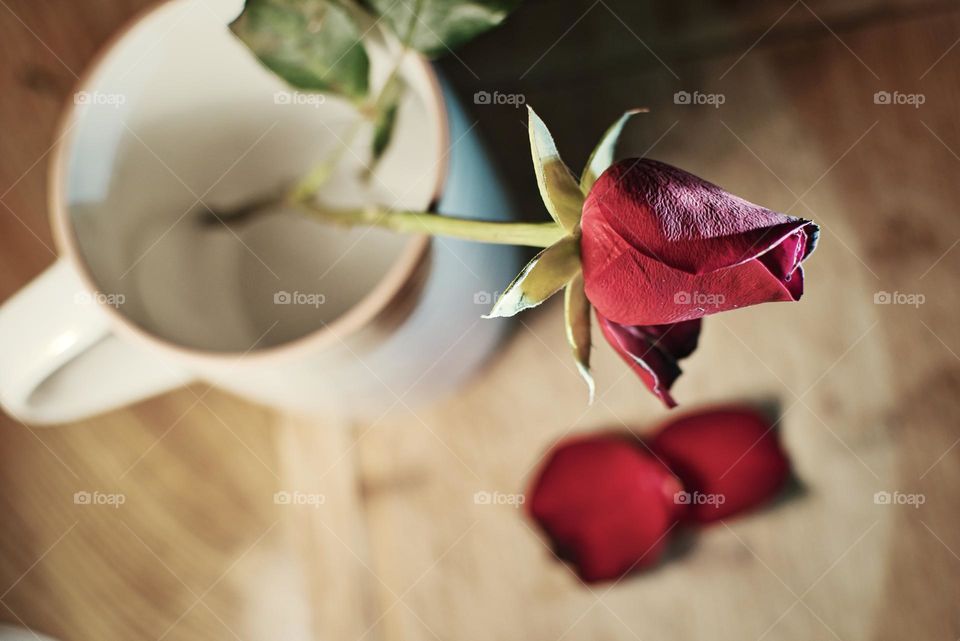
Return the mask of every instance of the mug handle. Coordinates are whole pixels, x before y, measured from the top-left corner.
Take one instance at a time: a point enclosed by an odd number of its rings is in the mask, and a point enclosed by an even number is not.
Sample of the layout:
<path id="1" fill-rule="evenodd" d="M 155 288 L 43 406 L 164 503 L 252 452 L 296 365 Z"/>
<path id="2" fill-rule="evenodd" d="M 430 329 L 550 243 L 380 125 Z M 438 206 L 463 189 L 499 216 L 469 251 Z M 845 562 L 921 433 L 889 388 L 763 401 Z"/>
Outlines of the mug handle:
<path id="1" fill-rule="evenodd" d="M 111 332 L 107 314 L 92 297 L 72 265 L 61 258 L 0 307 L 0 405 L 18 421 L 37 424 L 63 423 L 81 419 L 143 399 L 183 385 L 191 381 L 193 377 L 161 356 L 120 339 Z"/>

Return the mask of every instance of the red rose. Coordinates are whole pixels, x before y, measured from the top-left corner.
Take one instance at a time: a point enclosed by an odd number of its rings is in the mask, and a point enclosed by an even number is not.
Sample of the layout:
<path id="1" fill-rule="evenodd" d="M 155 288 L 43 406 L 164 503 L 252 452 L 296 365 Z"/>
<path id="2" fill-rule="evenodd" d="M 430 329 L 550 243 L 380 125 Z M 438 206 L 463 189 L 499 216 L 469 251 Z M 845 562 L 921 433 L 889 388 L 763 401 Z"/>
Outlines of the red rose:
<path id="1" fill-rule="evenodd" d="M 571 561 L 584 581 L 602 581 L 616 578 L 636 568 L 648 567 L 658 560 L 667 542 L 667 534 L 677 521 L 683 509 L 673 499 L 681 487 L 674 475 L 631 437 L 607 434 L 574 439 L 560 444 L 552 451 L 528 493 L 528 511 L 550 537 L 558 556 Z"/>
<path id="2" fill-rule="evenodd" d="M 766 416 L 749 407 L 723 407 L 693 413 L 668 422 L 651 439 L 650 446 L 681 480 L 689 497 L 687 519 L 701 523 L 715 521 L 758 506 L 767 501 L 780 491 L 790 476 L 790 462 L 780 444 L 778 434 Z"/>
<path id="3" fill-rule="evenodd" d="M 803 273 L 800 264 L 815 248 L 819 229 L 813 222 L 780 214 L 741 199 L 693 175 L 660 162 L 644 159 L 632 159 L 614 163 L 598 178 L 586 198 L 581 217 L 581 256 L 587 297 L 602 317 L 623 325 L 664 325 L 759 303 L 798 300 L 803 293 Z"/>
<path id="4" fill-rule="evenodd" d="M 653 160 L 637 159 L 613 162 L 617 141 L 630 118 L 643 110 L 627 111 L 602 135 L 578 180 L 561 159 L 555 141 L 543 121 L 530 109 L 529 131 L 534 168 L 541 197 L 554 222 L 542 230 L 525 225 L 515 233 L 534 245 L 544 247 L 509 285 L 486 317 L 508 317 L 537 306 L 563 289 L 567 340 L 578 371 L 587 384 L 591 402 L 596 388 L 589 364 L 592 346 L 591 309 L 595 311 L 604 337 L 657 397 L 670 408 L 676 404 L 668 391 L 681 372 L 677 362 L 695 350 L 702 316 L 765 302 L 796 301 L 803 295 L 802 261 L 815 249 L 819 231 L 813 222 L 781 214 L 748 202 L 686 172 Z"/>

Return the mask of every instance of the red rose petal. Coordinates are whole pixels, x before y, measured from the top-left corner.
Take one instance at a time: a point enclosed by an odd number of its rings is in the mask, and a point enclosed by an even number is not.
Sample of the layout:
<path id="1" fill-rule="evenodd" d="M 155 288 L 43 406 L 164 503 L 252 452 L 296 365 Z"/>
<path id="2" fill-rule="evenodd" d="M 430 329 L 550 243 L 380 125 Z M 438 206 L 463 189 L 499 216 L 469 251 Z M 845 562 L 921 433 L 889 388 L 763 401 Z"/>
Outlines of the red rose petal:
<path id="1" fill-rule="evenodd" d="M 554 448 L 527 494 L 528 511 L 549 537 L 557 554 L 573 563 L 582 579 L 589 582 L 615 579 L 634 569 L 648 567 L 656 563 L 665 547 L 669 530 L 674 526 L 682 509 L 674 500 L 680 485 L 672 473 L 630 437 L 607 434 L 580 438 L 564 442 Z"/>
<path id="2" fill-rule="evenodd" d="M 609 260 L 605 256 L 597 260 L 595 252 L 607 254 L 610 247 L 588 241 L 590 230 L 589 223 L 584 229 L 581 247 L 586 295 L 599 313 L 611 320 L 625 325 L 662 325 L 700 318 L 707 315 L 762 303 L 795 301 L 798 296 L 789 290 L 758 260 L 749 261 L 737 267 L 695 276 L 668 267 L 628 248 Z"/>
<path id="3" fill-rule="evenodd" d="M 685 358 L 693 353 L 697 347 L 703 319 L 695 319 L 690 321 L 665 325 L 625 326 L 628 332 L 642 337 L 651 342 L 660 350 L 676 360 Z"/>
<path id="4" fill-rule="evenodd" d="M 788 279 L 799 266 L 804 254 L 807 243 L 807 237 L 805 229 L 799 229 L 788 236 L 780 243 L 770 250 L 757 258 L 768 268 L 773 275 L 781 279 Z"/>
<path id="5" fill-rule="evenodd" d="M 670 388 L 682 372 L 677 363 L 678 360 L 687 356 L 695 350 L 701 327 L 700 319 L 667 325 L 643 326 L 632 326 L 622 325 L 605 318 L 597 311 L 598 321 L 603 334 L 607 341 L 638 375 L 648 388 L 668 407 L 675 407 L 676 403 L 669 393 Z"/>
<path id="6" fill-rule="evenodd" d="M 616 163 L 606 170 L 591 190 L 586 207 L 595 215 L 605 218 L 611 229 L 634 247 L 666 265 L 693 274 L 700 274 L 736 265 L 758 257 L 810 222 L 773 211 L 746 201 L 692 174 L 658 161 L 647 159 L 630 159 Z"/>
<path id="7" fill-rule="evenodd" d="M 757 258 L 773 275 L 777 277 L 795 300 L 799 300 L 803 291 L 803 271 L 800 264 L 809 252 L 809 248 L 814 244 L 809 241 L 806 229 L 799 229 L 774 248 Z"/>
<path id="8" fill-rule="evenodd" d="M 682 481 L 685 489 L 689 493 L 688 518 L 699 523 L 711 522 L 761 505 L 781 490 L 790 475 L 790 464 L 769 419 L 750 407 L 725 407 L 701 411 L 672 420 L 659 430 L 650 441 L 650 446 L 671 468 Z"/>
<path id="9" fill-rule="evenodd" d="M 587 198 L 583 210 L 581 252 L 587 297 L 606 318 L 626 325 L 655 325 L 673 323 L 759 303 L 799 300 L 804 285 L 798 264 L 815 248 L 819 229 L 810 221 L 789 217 L 749 203 L 681 170 L 650 160 L 629 160 L 614 164 L 599 178 Z"/>

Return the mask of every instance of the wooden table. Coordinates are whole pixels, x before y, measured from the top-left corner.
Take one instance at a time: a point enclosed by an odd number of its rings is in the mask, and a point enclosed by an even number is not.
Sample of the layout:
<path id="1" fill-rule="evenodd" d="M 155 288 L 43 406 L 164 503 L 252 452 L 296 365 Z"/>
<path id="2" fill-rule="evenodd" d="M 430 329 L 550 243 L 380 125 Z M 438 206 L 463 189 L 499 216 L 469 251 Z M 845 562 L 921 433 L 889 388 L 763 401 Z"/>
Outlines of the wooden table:
<path id="1" fill-rule="evenodd" d="M 782 0 L 764 3 L 698 1 L 531 0 L 500 30 L 441 63 L 465 96 L 481 89 L 523 93 L 550 123 L 569 162 L 578 166 L 605 125 L 626 106 L 647 105 L 653 110 L 631 129 L 623 151 L 676 163 L 754 201 L 820 221 L 825 234 L 808 270 L 808 293 L 801 304 L 757 308 L 707 319 L 701 345 L 674 391 L 685 407 L 732 399 L 776 398 L 783 409 L 782 430 L 805 491 L 771 509 L 707 529 L 681 555 L 651 572 L 611 585 L 584 587 L 548 550 L 518 509 L 474 504 L 475 491 L 520 492 L 548 445 L 566 433 L 608 428 L 648 429 L 666 414 L 605 346 L 595 352 L 600 399 L 586 410 L 580 383 L 567 360 L 558 305 L 526 315 L 501 353 L 454 398 L 347 429 L 288 418 L 199 385 L 70 427 L 40 430 L 0 417 L 0 620 L 28 625 L 62 639 L 275 639 L 666 640 L 721 639 L 955 639 L 959 636 L 960 342 L 957 272 L 960 262 L 960 88 L 960 6 L 934 0 Z M 55 119 L 77 75 L 103 41 L 148 0 L 2 0 L 0 8 L 0 205 L 0 300 L 12 294 L 54 260 L 43 194 Z M 532 216 L 541 214 L 524 148 L 522 110 L 478 106 L 473 112 Z M 286 487 L 325 494 L 321 508 L 277 506 L 272 493 Z M 76 491 L 123 492 L 127 503 L 116 509 L 74 505 Z M 921 493 L 926 501 L 920 508 L 874 504 L 875 491 Z M 676 91 L 724 94 L 721 107 L 674 105 Z M 921 107 L 874 104 L 877 90 L 926 96 Z M 873 304 L 878 291 L 924 294 L 920 307 Z"/>

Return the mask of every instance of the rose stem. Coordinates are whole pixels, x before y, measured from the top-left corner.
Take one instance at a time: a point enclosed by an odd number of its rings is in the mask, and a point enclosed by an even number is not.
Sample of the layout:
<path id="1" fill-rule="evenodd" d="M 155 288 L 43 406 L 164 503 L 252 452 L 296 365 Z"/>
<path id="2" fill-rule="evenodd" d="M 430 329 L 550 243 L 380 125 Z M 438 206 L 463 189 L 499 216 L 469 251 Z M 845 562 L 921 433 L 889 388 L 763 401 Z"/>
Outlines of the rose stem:
<path id="1" fill-rule="evenodd" d="M 408 41 L 413 31 L 414 21 L 424 0 L 417 0 L 417 9 L 412 16 L 407 38 L 403 41 L 401 50 L 387 79 L 377 96 L 359 109 L 363 117 L 347 132 L 346 140 L 340 140 L 341 145 L 333 154 L 317 164 L 299 181 L 283 201 L 317 220 L 348 226 L 374 226 L 399 232 L 446 236 L 479 242 L 536 247 L 549 247 L 566 235 L 565 230 L 555 222 L 533 223 L 485 221 L 419 212 L 387 210 L 375 207 L 361 209 L 335 210 L 323 208 L 312 199 L 329 178 L 332 172 L 359 133 L 365 121 L 374 119 L 381 109 L 385 107 L 382 103 L 386 93 L 385 89 L 399 72 L 402 61 L 409 49 Z M 266 203 L 259 203 L 243 208 L 244 218 L 279 201 L 271 200 Z"/>
<path id="2" fill-rule="evenodd" d="M 358 110 L 362 116 L 348 132 L 344 140 L 339 140 L 340 146 L 330 156 L 318 163 L 294 186 L 291 196 L 295 201 L 304 201 L 320 190 L 355 140 L 365 122 L 373 122 L 388 105 L 383 104 L 387 94 L 387 89 L 398 76 L 404 59 L 409 50 L 409 41 L 413 34 L 414 27 L 423 1 L 419 0 L 412 15 L 406 36 L 401 43 L 401 48 L 386 79 L 376 96 L 362 105 L 358 105 Z M 368 171 L 372 174 L 373 168 L 368 166 Z"/>
<path id="3" fill-rule="evenodd" d="M 565 230 L 555 222 L 534 223 L 485 221 L 419 212 L 388 210 L 372 207 L 360 209 L 326 209 L 313 202 L 292 202 L 292 204 L 311 217 L 327 222 L 350 226 L 374 226 L 401 232 L 444 236 L 486 243 L 529 246 L 534 247 L 549 247 L 566 235 Z"/>
<path id="4" fill-rule="evenodd" d="M 339 138 L 340 144 L 335 151 L 315 165 L 293 188 L 291 195 L 295 200 L 303 200 L 318 192 L 327 181 L 361 130 L 366 119 L 360 118 L 348 131 L 344 140 Z"/>

